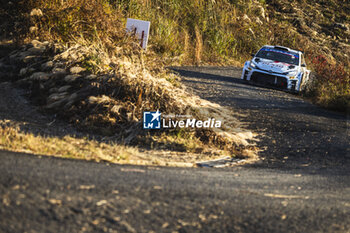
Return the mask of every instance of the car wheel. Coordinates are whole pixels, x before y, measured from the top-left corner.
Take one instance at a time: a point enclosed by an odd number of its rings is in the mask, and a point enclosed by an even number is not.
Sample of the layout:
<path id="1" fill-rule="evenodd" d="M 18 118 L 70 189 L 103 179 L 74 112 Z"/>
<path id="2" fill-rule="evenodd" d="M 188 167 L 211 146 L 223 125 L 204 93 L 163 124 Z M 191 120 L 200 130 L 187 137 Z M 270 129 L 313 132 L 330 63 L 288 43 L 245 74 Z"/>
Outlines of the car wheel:
<path id="1" fill-rule="evenodd" d="M 243 74 L 243 78 L 244 82 L 247 82 L 247 76 L 249 71 L 247 70 L 245 70 Z"/>

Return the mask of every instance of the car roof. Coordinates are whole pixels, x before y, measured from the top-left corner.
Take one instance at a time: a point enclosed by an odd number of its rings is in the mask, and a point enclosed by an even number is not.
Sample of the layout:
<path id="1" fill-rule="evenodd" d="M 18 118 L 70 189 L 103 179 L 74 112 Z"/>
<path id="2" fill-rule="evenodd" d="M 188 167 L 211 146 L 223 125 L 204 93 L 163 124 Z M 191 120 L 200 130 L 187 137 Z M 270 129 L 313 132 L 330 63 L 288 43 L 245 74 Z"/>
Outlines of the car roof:
<path id="1" fill-rule="evenodd" d="M 262 48 L 273 48 L 283 50 L 292 52 L 297 53 L 303 53 L 300 51 L 294 50 L 287 47 L 281 46 L 264 45 Z"/>

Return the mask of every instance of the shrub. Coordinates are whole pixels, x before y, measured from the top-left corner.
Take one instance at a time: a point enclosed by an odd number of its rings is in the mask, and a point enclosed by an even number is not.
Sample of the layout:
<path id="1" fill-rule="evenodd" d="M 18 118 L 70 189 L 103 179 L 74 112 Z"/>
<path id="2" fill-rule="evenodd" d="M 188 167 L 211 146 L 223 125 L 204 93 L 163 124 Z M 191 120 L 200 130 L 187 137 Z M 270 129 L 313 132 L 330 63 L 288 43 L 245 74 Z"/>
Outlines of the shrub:
<path id="1" fill-rule="evenodd" d="M 328 61 L 326 57 L 322 55 L 319 55 L 314 57 L 312 61 L 312 65 L 316 72 L 316 76 L 315 85 L 312 90 L 312 95 L 315 99 L 317 103 L 328 108 L 340 111 L 346 111 L 350 106 L 350 74 L 345 68 L 343 64 L 333 64 Z"/>

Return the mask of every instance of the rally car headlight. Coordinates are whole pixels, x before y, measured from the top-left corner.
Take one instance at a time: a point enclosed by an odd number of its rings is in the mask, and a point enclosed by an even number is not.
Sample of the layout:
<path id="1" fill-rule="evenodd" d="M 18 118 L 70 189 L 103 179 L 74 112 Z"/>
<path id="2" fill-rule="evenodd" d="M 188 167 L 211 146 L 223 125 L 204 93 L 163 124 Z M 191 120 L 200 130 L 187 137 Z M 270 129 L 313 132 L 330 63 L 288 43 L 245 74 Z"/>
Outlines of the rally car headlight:
<path id="1" fill-rule="evenodd" d="M 256 65 L 252 62 L 250 62 L 250 67 L 252 68 L 256 68 Z"/>
<path id="2" fill-rule="evenodd" d="M 295 77 L 297 75 L 297 71 L 290 71 L 292 72 L 288 72 L 288 76 L 294 76 Z"/>

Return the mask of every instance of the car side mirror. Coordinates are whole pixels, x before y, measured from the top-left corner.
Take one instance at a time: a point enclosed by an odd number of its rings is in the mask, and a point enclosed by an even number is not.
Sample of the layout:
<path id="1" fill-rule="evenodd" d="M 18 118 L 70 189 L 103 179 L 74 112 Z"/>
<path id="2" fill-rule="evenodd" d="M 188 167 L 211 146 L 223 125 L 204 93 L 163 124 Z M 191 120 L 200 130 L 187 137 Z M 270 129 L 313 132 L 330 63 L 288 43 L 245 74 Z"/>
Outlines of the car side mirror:
<path id="1" fill-rule="evenodd" d="M 251 56 L 254 57 L 256 55 L 253 53 L 251 53 Z"/>
<path id="2" fill-rule="evenodd" d="M 306 64 L 305 63 L 300 66 L 302 67 L 306 67 Z"/>

